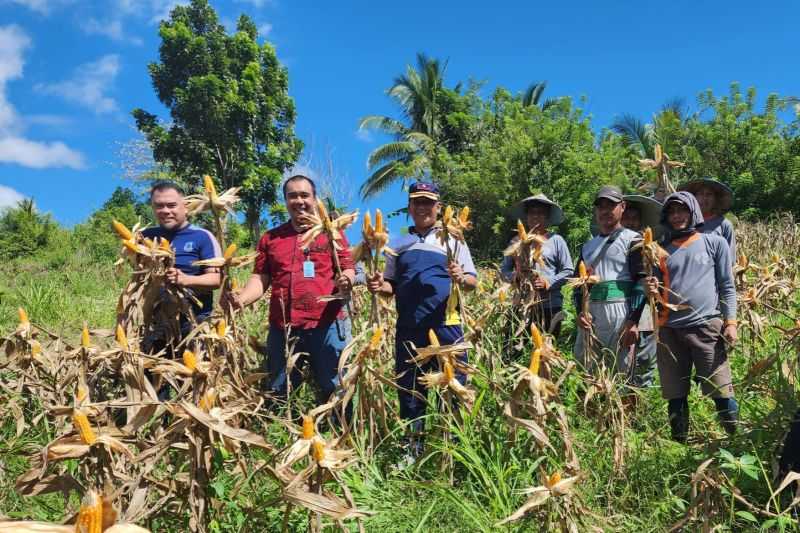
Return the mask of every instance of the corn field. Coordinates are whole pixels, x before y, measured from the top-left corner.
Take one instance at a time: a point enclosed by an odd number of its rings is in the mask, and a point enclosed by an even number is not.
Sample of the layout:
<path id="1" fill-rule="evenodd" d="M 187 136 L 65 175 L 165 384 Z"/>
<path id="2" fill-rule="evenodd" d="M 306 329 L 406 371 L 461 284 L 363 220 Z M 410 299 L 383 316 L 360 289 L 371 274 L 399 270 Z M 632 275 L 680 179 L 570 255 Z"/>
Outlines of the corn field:
<path id="1" fill-rule="evenodd" d="M 310 383 L 290 392 L 288 403 L 277 405 L 261 390 L 265 304 L 238 313 L 218 305 L 214 315 L 178 342 L 180 313 L 190 313 L 188 296 L 177 289 L 164 289 L 164 272 L 175 260 L 167 242 L 146 242 L 136 228 L 115 227 L 122 245 L 117 269 L 124 284 L 115 303 L 114 323 L 86 325 L 73 331 L 58 331 L 20 304 L 0 355 L 0 518 L 0 531 L 122 532 L 127 531 L 538 531 L 658 531 L 793 530 L 796 504 L 791 477 L 780 479 L 775 466 L 785 430 L 795 409 L 800 341 L 800 305 L 798 301 L 800 226 L 788 217 L 736 225 L 741 254 L 735 268 L 742 338 L 730 357 L 742 414 L 739 434 L 727 438 L 717 424 L 709 401 L 692 392 L 692 427 L 687 447 L 670 441 L 665 405 L 657 388 L 639 390 L 637 402 L 623 402 L 620 378 L 608 372 L 583 374 L 571 353 L 574 310 L 567 311 L 563 339 L 524 325 L 517 317 L 530 293 L 502 283 L 493 267 L 481 268 L 478 290 L 462 296 L 466 338 L 457 345 L 441 345 L 434 335 L 430 347 L 417 349 L 416 361 L 438 360 L 441 371 L 423 376 L 430 392 L 425 456 L 411 468 L 397 469 L 405 427 L 398 414 L 394 369 L 393 306 L 357 287 L 351 299 L 354 337 L 340 359 L 341 391 L 317 406 Z M 234 290 L 253 258 L 230 247 L 214 265 L 224 270 L 224 290 Z M 226 214 L 237 191 L 207 192 L 194 200 L 195 212 L 211 211 L 222 234 Z M 361 252 L 373 272 L 387 239 L 367 220 Z M 349 221 L 318 219 L 318 231 L 340 231 Z M 468 231 L 468 212 L 453 219 L 453 231 Z M 290 370 L 301 358 L 289 348 L 286 355 Z M 154 337 L 177 349 L 152 350 Z M 466 387 L 453 377 L 457 370 L 470 376 Z M 468 348 L 469 364 L 455 357 Z M 580 291 L 583 283 L 579 275 L 572 284 Z"/>

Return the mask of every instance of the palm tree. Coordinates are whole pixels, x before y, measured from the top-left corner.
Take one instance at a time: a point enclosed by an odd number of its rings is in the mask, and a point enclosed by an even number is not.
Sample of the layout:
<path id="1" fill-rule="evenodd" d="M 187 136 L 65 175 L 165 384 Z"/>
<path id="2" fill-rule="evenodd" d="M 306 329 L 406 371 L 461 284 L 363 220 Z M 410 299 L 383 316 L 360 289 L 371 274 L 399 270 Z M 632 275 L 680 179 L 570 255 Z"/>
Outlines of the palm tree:
<path id="1" fill-rule="evenodd" d="M 359 129 L 375 128 L 393 136 L 394 140 L 375 149 L 368 157 L 368 166 L 373 172 L 362 185 L 359 191 L 364 199 L 375 196 L 396 181 L 417 178 L 430 174 L 442 131 L 439 102 L 442 90 L 446 65 L 419 52 L 417 56 L 417 68 L 408 66 L 405 74 L 397 77 L 387 94 L 399 104 L 404 121 L 384 116 L 366 116 L 359 121 Z"/>
<path id="2" fill-rule="evenodd" d="M 539 106 L 542 110 L 546 110 L 558 103 L 558 98 L 548 98 L 542 102 L 541 98 L 548 84 L 547 80 L 539 82 L 535 82 L 530 85 L 522 95 L 522 103 L 524 107 L 535 106 Z"/>
<path id="3" fill-rule="evenodd" d="M 624 114 L 611 125 L 611 130 L 621 136 L 637 155 L 644 158 L 655 158 L 655 144 L 660 144 L 664 147 L 672 148 L 679 139 L 672 139 L 675 123 L 680 127 L 687 120 L 687 109 L 683 98 L 673 98 L 662 105 L 661 110 L 653 116 L 653 123 L 646 124 L 632 114 Z"/>

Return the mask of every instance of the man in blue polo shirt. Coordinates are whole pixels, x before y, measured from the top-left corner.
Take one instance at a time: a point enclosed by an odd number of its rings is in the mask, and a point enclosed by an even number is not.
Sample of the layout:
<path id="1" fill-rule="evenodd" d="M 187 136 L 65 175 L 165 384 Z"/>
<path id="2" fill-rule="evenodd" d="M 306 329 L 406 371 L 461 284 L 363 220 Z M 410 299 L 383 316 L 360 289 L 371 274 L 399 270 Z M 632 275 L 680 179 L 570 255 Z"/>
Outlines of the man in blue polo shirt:
<path id="1" fill-rule="evenodd" d="M 409 189 L 408 211 L 414 222 L 406 234 L 390 245 L 397 255 L 386 255 L 385 271 L 367 279 L 368 290 L 395 296 L 398 314 L 395 340 L 397 382 L 403 388 L 398 390 L 401 417 L 411 422 L 412 435 L 420 436 L 424 429 L 426 402 L 408 391 L 415 391 L 425 398 L 427 390 L 418 378 L 435 369 L 438 363 L 434 360 L 421 367 L 409 361 L 413 355 L 410 346 L 427 347 L 430 343 L 427 331 L 432 329 L 443 346 L 462 341 L 463 333 L 458 309 L 448 315 L 447 311 L 452 281 L 459 283 L 463 290 L 473 290 L 477 284 L 477 274 L 467 245 L 450 237 L 449 245 L 456 255 L 448 265 L 446 249 L 440 239 L 437 220 L 441 206 L 438 187 L 432 183 L 416 182 Z M 409 442 L 409 460 L 413 462 L 422 452 L 422 440 L 413 438 Z M 456 377 L 463 384 L 467 377 L 457 372 Z M 466 361 L 467 353 L 461 356 Z"/>
<path id="2" fill-rule="evenodd" d="M 202 321 L 209 316 L 213 308 L 213 290 L 221 286 L 221 275 L 218 269 L 193 266 L 194 261 L 210 259 L 223 255 L 215 236 L 209 231 L 190 224 L 187 219 L 187 211 L 181 189 L 176 183 L 169 181 L 160 181 L 153 185 L 150 194 L 152 208 L 159 225 L 143 230 L 143 236 L 152 239 L 157 237 L 167 239 L 175 253 L 175 266 L 166 271 L 166 282 L 188 290 L 201 304 L 192 303 L 196 322 Z M 184 316 L 181 321 L 182 335 L 188 333 L 187 328 L 190 324 Z"/>

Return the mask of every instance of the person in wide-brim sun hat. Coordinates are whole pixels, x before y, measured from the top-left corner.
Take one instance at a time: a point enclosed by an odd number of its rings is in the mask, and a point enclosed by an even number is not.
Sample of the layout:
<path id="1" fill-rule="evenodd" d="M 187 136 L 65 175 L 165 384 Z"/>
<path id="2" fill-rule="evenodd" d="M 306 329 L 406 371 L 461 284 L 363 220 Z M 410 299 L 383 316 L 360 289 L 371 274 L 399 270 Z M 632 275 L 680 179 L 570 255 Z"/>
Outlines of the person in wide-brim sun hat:
<path id="1" fill-rule="evenodd" d="M 555 202 L 551 200 L 543 193 L 539 193 L 528 197 L 515 204 L 512 214 L 514 218 L 525 221 L 527 208 L 535 204 L 539 204 L 548 208 L 549 212 L 548 218 L 546 224 L 547 227 L 560 225 L 564 220 L 564 216 L 563 209 Z"/>
<path id="2" fill-rule="evenodd" d="M 646 196 L 632 194 L 623 197 L 626 204 L 626 208 L 623 214 L 622 224 L 629 229 L 639 232 L 643 232 L 645 228 L 649 227 L 652 229 L 654 238 L 658 239 L 663 232 L 660 221 L 662 207 L 662 203 L 655 198 Z"/>
<path id="3" fill-rule="evenodd" d="M 735 263 L 737 256 L 736 240 L 733 225 L 724 215 L 731 209 L 733 201 L 733 191 L 728 185 L 712 178 L 702 178 L 689 181 L 681 185 L 678 190 L 689 192 L 694 195 L 698 202 L 705 222 L 698 230 L 703 233 L 721 235 L 728 243 L 731 253 L 731 259 Z"/>

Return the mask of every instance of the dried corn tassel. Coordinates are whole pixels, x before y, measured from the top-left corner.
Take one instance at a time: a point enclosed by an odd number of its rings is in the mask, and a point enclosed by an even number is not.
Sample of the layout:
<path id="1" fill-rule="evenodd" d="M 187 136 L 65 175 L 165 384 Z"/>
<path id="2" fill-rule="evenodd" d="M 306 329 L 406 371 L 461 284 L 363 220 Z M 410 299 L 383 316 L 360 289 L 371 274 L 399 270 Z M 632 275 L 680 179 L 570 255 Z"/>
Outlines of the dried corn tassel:
<path id="1" fill-rule="evenodd" d="M 75 399 L 76 403 L 80 403 L 84 401 L 88 397 L 89 393 L 88 389 L 85 384 L 80 383 L 76 388 Z"/>
<path id="2" fill-rule="evenodd" d="M 97 440 L 96 434 L 90 424 L 87 415 L 82 411 L 78 409 L 74 409 L 72 418 L 74 426 L 78 432 L 79 435 L 84 444 L 91 445 L 95 444 Z"/>
<path id="3" fill-rule="evenodd" d="M 302 438 L 305 440 L 310 440 L 316 433 L 313 420 L 309 415 L 303 415 L 302 420 Z"/>
<path id="4" fill-rule="evenodd" d="M 123 240 L 132 240 L 133 236 L 132 232 L 123 224 L 115 219 L 112 222 L 112 226 L 115 231 L 119 237 Z"/>

